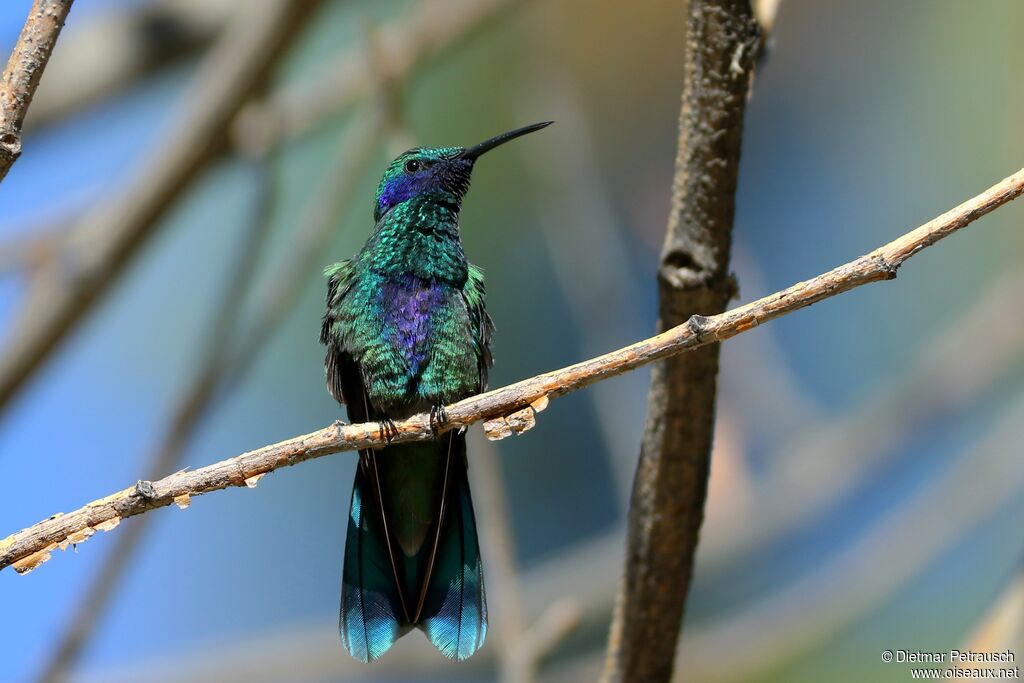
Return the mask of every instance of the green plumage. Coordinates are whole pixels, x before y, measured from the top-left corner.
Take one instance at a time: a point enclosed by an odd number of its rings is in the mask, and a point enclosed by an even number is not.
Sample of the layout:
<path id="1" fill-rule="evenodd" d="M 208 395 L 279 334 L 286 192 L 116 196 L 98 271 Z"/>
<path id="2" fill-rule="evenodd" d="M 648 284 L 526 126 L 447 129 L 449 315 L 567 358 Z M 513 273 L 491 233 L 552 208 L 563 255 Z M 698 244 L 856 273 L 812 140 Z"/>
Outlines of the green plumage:
<path id="1" fill-rule="evenodd" d="M 476 158 L 499 144 L 549 124 L 538 124 L 493 138 L 472 148 L 415 148 L 398 157 L 386 170 L 376 194 L 374 233 L 354 258 L 329 267 L 327 303 L 320 340 L 328 348 L 325 362 L 328 390 L 347 407 L 350 420 L 389 422 L 429 410 L 437 425 L 443 424 L 445 406 L 486 388 L 492 324 L 484 305 L 483 273 L 467 262 L 459 235 L 459 212 Z M 481 563 L 466 469 L 465 435 L 451 430 L 436 441 L 395 445 L 361 452 L 351 505 L 343 577 L 341 616 L 341 638 L 352 655 L 365 661 L 377 658 L 410 628 L 420 627 L 445 655 L 464 660 L 482 644 L 486 633 L 486 610 Z"/>

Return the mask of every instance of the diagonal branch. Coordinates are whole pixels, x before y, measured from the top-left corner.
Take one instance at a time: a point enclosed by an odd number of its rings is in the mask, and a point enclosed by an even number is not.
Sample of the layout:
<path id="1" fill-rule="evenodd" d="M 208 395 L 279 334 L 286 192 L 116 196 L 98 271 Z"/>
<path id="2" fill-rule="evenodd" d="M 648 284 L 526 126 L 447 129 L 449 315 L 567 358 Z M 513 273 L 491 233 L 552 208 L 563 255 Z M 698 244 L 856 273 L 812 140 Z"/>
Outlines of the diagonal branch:
<path id="1" fill-rule="evenodd" d="M 22 151 L 22 128 L 27 112 L 46 66 L 71 7 L 73 0 L 35 0 L 0 80 L 0 182 L 4 179 Z"/>
<path id="2" fill-rule="evenodd" d="M 730 338 L 771 320 L 871 282 L 894 279 L 898 268 L 910 257 L 1024 193 L 1024 168 L 982 193 L 878 249 L 813 278 L 747 304 L 708 318 L 696 314 L 684 323 L 655 336 L 606 354 L 469 398 L 447 407 L 448 421 L 443 430 L 467 426 L 481 420 L 531 410 L 534 404 L 540 410 L 548 400 L 662 359 Z M 387 443 L 378 422 L 352 425 L 336 424 L 191 471 L 182 471 L 156 481 L 143 481 L 67 514 L 57 514 L 0 541 L 0 569 L 12 566 L 23 574 L 49 559 L 50 551 L 82 542 L 99 530 L 112 530 L 124 518 L 176 503 L 183 508 L 191 497 L 231 487 L 255 486 L 260 477 L 277 469 L 338 452 L 380 447 Z M 427 413 L 398 422 L 396 441 L 422 441 L 436 438 Z"/>
<path id="3" fill-rule="evenodd" d="M 283 51 L 321 0 L 269 0 L 250 4 L 219 41 L 203 65 L 194 89 L 186 99 L 190 106 L 151 163 L 84 220 L 64 247 L 67 258 L 58 258 L 39 274 L 22 308 L 23 313 L 0 357 L 0 406 L 1 410 L 35 369 L 75 326 L 118 276 L 177 198 L 209 163 L 218 158 L 228 148 L 230 124 L 243 106 L 266 80 Z"/>

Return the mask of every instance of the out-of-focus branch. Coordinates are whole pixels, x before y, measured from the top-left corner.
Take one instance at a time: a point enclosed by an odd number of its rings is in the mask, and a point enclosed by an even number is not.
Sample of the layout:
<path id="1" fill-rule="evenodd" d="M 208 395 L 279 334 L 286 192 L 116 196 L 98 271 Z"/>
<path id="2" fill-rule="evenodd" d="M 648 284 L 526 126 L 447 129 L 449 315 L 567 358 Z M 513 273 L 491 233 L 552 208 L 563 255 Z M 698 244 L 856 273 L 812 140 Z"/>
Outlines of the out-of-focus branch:
<path id="1" fill-rule="evenodd" d="M 625 572 L 610 632 L 604 681 L 661 682 L 670 679 L 703 514 L 710 463 L 717 385 L 719 345 L 710 345 L 689 355 L 672 358 L 653 366 L 646 425 L 630 503 Z M 748 0 L 690 0 L 688 13 L 680 130 L 668 226 L 658 271 L 659 297 L 659 330 L 674 328 L 693 316 L 720 313 L 737 290 L 729 266 L 743 117 L 761 37 Z"/>
<path id="2" fill-rule="evenodd" d="M 221 381 L 229 387 L 243 375 L 265 342 L 291 310 L 310 272 L 321 269 L 323 249 L 330 237 L 335 226 L 334 219 L 349 201 L 356 186 L 359 176 L 384 138 L 384 128 L 369 121 L 357 121 L 349 136 L 355 141 L 352 146 L 344 145 L 323 173 L 323 181 L 309 210 L 302 218 L 282 263 L 253 296 L 256 319 L 243 326 L 239 339 L 246 340 L 227 361 Z"/>
<path id="3" fill-rule="evenodd" d="M 239 6 L 234 0 L 157 0 L 149 3 L 129 6 L 116 12 L 105 12 L 79 25 L 61 40 L 61 49 L 57 51 L 47 69 L 47 78 L 40 86 L 24 127 L 29 131 L 58 122 L 88 107 L 129 88 L 162 69 L 197 54 L 212 44 Z"/>
<path id="4" fill-rule="evenodd" d="M 1024 482 L 1024 469 L 1018 449 L 1024 422 L 1024 397 L 1019 397 L 1009 405 L 980 443 L 970 443 L 952 466 L 890 514 L 872 530 L 829 560 L 815 565 L 812 572 L 757 601 L 738 615 L 696 628 L 680 644 L 687 661 L 686 674 L 694 679 L 717 683 L 750 681 L 801 656 L 887 601 L 933 561 L 996 512 L 1020 497 Z M 865 571 L 865 566 L 878 566 L 878 571 Z"/>
<path id="5" fill-rule="evenodd" d="M 228 124 L 246 98 L 238 98 L 245 81 L 254 85 L 273 65 L 275 55 L 286 43 L 316 0 L 262 0 L 235 22 L 210 53 L 195 93 L 188 98 L 194 106 L 153 166 L 137 176 L 134 184 L 118 192 L 118 199 L 100 207 L 72 233 L 78 237 L 65 243 L 59 256 L 48 260 L 49 269 L 39 269 L 22 316 L 0 358 L 0 410 L 99 297 L 147 237 L 157 221 L 199 170 L 219 157 L 225 146 Z M 490 21 L 527 0 L 430 0 L 381 29 L 381 59 L 389 80 L 399 81 L 409 79 L 430 61 L 445 54 Z M 307 131 L 320 122 L 337 115 L 379 87 L 380 74 L 370 66 L 366 51 L 355 47 L 330 64 L 320 78 L 276 95 L 251 115 L 268 117 L 278 143 Z M 223 88 L 224 74 L 230 70 L 236 80 Z M 306 112 L 320 111 L 316 119 L 306 119 Z M 268 15 L 276 13 L 278 19 L 267 21 Z M 330 106 L 315 104 L 327 98 Z M 22 253 L 37 253 L 30 246 Z"/>
<path id="6" fill-rule="evenodd" d="M 214 311 L 208 338 L 204 341 L 199 364 L 185 392 L 179 397 L 166 430 L 144 470 L 146 478 L 155 478 L 173 469 L 197 425 L 210 407 L 239 313 L 269 234 L 279 185 L 274 178 L 273 160 L 267 155 L 266 136 L 262 130 L 243 130 L 236 145 L 253 173 L 253 203 L 240 247 L 233 252 L 229 276 Z M 142 518 L 127 528 L 117 539 L 91 583 L 82 593 L 83 599 L 72 613 L 67 627 L 59 638 L 52 657 L 38 680 L 42 683 L 58 683 L 63 682 L 81 654 L 132 559 L 136 548 L 145 534 L 148 518 Z"/>
<path id="7" fill-rule="evenodd" d="M 252 169 L 257 182 L 249 232 L 234 258 L 234 267 L 216 311 L 200 368 L 176 405 L 168 428 L 146 468 L 148 479 L 174 469 L 200 421 L 209 413 L 216 399 L 230 389 L 245 373 L 300 292 L 300 285 L 314 268 L 313 258 L 320 253 L 342 208 L 348 204 L 357 185 L 356 181 L 382 137 L 384 125 L 375 125 L 368 134 L 366 121 L 358 120 L 346 133 L 355 143 L 341 145 L 315 194 L 310 212 L 299 220 L 301 226 L 272 285 L 273 299 L 261 296 L 257 324 L 244 334 L 236 334 L 237 318 L 244 305 L 270 229 L 278 186 L 272 179 L 271 141 L 273 133 L 265 117 L 248 115 L 261 109 L 258 100 L 247 105 L 233 121 L 232 134 L 234 146 Z M 43 683 L 62 682 L 82 650 L 145 534 L 145 517 L 121 533 L 73 616 L 47 668 L 39 680 Z M 386 118 L 397 122 L 397 113 Z"/>
<path id="8" fill-rule="evenodd" d="M 874 390 L 861 404 L 833 420 L 821 420 L 772 448 L 771 466 L 746 506 L 756 514 L 741 515 L 719 524 L 701 547 L 702 563 L 711 571 L 737 561 L 743 553 L 752 551 L 755 546 L 768 547 L 802 522 L 819 516 L 821 510 L 845 498 L 865 482 L 881 461 L 917 430 L 969 406 L 1006 375 L 1024 347 L 1024 318 L 1005 314 L 1024 300 L 1024 273 L 1013 272 L 998 278 L 988 291 L 978 295 L 965 312 L 952 317 L 948 326 L 932 335 L 925 346 L 913 355 L 913 365 L 905 375 Z M 985 348 L 973 345 L 979 330 L 985 330 Z"/>
<path id="9" fill-rule="evenodd" d="M 482 530 L 481 537 L 486 544 L 485 551 L 488 558 L 488 595 L 496 601 L 492 630 L 498 652 L 500 683 L 530 683 L 535 680 L 540 660 L 560 643 L 581 621 L 581 610 L 575 599 L 563 598 L 550 604 L 533 624 L 528 624 L 525 615 L 525 597 L 520 579 L 505 483 L 494 445 L 486 439 L 475 437 L 471 447 L 473 464 L 469 471 L 476 491 Z"/>
<path id="10" fill-rule="evenodd" d="M 574 83 L 553 51 L 540 46 L 560 44 L 563 28 L 551 3 L 546 5 L 537 47 L 531 53 L 533 68 L 538 75 L 532 87 L 538 101 L 544 102 L 545 116 L 559 122 L 559 134 L 542 147 L 527 150 L 524 146 L 515 150 L 532 179 L 531 194 L 540 200 L 542 192 L 559 200 L 546 202 L 535 218 L 540 242 L 548 250 L 551 261 L 558 264 L 553 274 L 567 304 L 574 328 L 581 331 L 578 352 L 590 356 L 628 340 L 629 331 L 641 328 L 644 319 L 636 303 L 644 296 L 629 258 L 629 242 L 612 206 L 611 195 L 597 158 L 597 140 Z M 644 406 L 620 400 L 624 394 L 641 393 L 646 386 L 646 378 L 637 373 L 624 383 L 600 385 L 589 394 L 604 447 L 611 456 L 619 496 L 617 508 L 626 511 L 635 462 L 634 446 L 640 435 Z M 533 114 L 523 104 L 521 115 L 527 121 Z M 578 249 L 579 244 L 587 244 L 587 250 Z"/>
<path id="11" fill-rule="evenodd" d="M 277 143 L 306 133 L 328 120 L 336 118 L 365 97 L 379 91 L 383 79 L 386 85 L 409 80 L 430 64 L 458 47 L 461 43 L 529 0 L 426 0 L 414 9 L 375 32 L 373 53 L 354 46 L 329 62 L 316 77 L 286 88 L 261 105 L 250 107 L 250 117 L 267 116 L 276 127 Z M 86 75 L 81 72 L 98 42 L 105 45 L 105 59 L 109 59 L 112 40 L 126 40 L 125 34 L 157 32 L 161 35 L 161 48 L 143 48 L 147 53 L 130 60 L 136 68 L 155 69 L 173 54 L 189 54 L 189 46 L 202 47 L 222 22 L 227 8 L 235 7 L 233 0 L 161 0 L 154 4 L 117 14 L 95 26 L 81 28 L 82 38 L 73 38 L 51 65 L 51 72 L 60 67 L 68 76 L 55 78 L 55 91 L 62 81 L 75 80 L 74 88 L 62 87 L 50 97 L 51 89 L 43 84 L 27 125 L 40 125 L 125 84 L 127 78 L 144 75 L 143 71 L 132 76 L 122 68 L 95 68 L 90 70 L 117 75 L 111 82 L 94 83 L 81 94 L 74 94 Z M 21 240 L 12 245 L 19 254 L 31 255 L 43 250 Z M 0 269 L 10 269 L 17 261 L 17 254 L 0 258 Z M 139 36 L 126 39 L 134 45 Z"/>
<path id="12" fill-rule="evenodd" d="M 72 0 L 35 0 L 0 80 L 0 181 L 2 181 L 22 152 L 22 127 L 27 113 L 43 73 L 72 4 Z"/>
<path id="13" fill-rule="evenodd" d="M 510 649 L 507 661 L 510 667 L 505 669 L 508 683 L 529 683 L 534 681 L 541 660 L 576 629 L 582 620 L 582 609 L 575 600 L 568 598 L 560 598 L 549 605 L 540 618 L 509 644 Z"/>
<path id="14" fill-rule="evenodd" d="M 175 503 L 182 507 L 194 496 L 230 487 L 254 486 L 260 477 L 279 468 L 342 451 L 381 447 L 390 443 L 436 439 L 438 433 L 490 418 L 506 417 L 512 425 L 529 425 L 534 411 L 542 410 L 550 399 L 665 358 L 731 338 L 768 321 L 869 283 L 894 279 L 898 268 L 910 257 L 1024 193 L 1024 168 L 982 193 L 878 249 L 820 275 L 750 303 L 711 317 L 695 315 L 681 325 L 616 351 L 469 398 L 447 407 L 448 422 L 439 430 L 432 429 L 430 414 L 418 414 L 395 424 L 396 437 L 389 443 L 378 422 L 349 425 L 335 424 L 309 434 L 298 436 L 192 471 L 179 472 L 157 481 L 143 481 L 65 515 L 59 514 L 0 540 L 0 569 L 12 566 L 24 573 L 46 560 L 52 550 L 84 541 L 97 531 L 113 529 L 122 519 Z"/>
<path id="15" fill-rule="evenodd" d="M 1011 578 L 997 594 L 989 607 L 981 616 L 963 643 L 960 651 L 969 652 L 998 652 L 1007 650 L 1018 653 L 1024 644 L 1024 570 L 1020 566 Z M 969 668 L 971 664 L 963 662 L 951 662 L 954 668 Z"/>
<path id="16" fill-rule="evenodd" d="M 489 611 L 488 638 L 494 641 L 489 647 L 496 649 L 499 666 L 498 680 L 502 683 L 524 683 L 513 661 L 510 650 L 513 643 L 521 637 L 528 627 L 516 553 L 516 547 L 507 498 L 507 490 L 496 445 L 476 432 L 469 434 L 472 463 L 468 470 L 475 496 L 480 538 L 487 561 L 486 570 L 488 604 L 493 606 Z"/>
<path id="17" fill-rule="evenodd" d="M 186 189 L 208 163 L 218 158 L 228 146 L 230 124 L 239 110 L 268 77 L 277 59 L 321 0 L 264 0 L 248 4 L 205 60 L 192 93 L 185 98 L 188 106 L 163 146 L 152 155 L 152 162 L 84 219 L 64 247 L 64 253 L 36 275 L 21 314 L 0 359 L 0 411 L 51 350 L 56 347 L 111 285 L 182 191 Z"/>
<path id="18" fill-rule="evenodd" d="M 375 37 L 376 49 L 372 55 L 355 46 L 324 66 L 319 75 L 284 89 L 267 103 L 265 114 L 276 121 L 281 142 L 308 133 L 319 125 L 338 116 L 358 101 L 378 90 L 381 77 L 393 81 L 407 81 L 427 64 L 441 57 L 463 40 L 529 0 L 425 0 L 397 19 L 380 28 Z"/>

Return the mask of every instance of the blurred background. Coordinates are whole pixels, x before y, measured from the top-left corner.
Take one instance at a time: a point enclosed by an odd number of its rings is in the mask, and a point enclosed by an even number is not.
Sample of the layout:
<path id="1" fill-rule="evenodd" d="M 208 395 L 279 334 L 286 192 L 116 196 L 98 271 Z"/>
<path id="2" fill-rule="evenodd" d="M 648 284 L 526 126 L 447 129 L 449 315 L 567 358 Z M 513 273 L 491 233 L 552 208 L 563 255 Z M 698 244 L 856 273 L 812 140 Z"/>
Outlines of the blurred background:
<path id="1" fill-rule="evenodd" d="M 231 0 L 78 0 L 30 112 L 23 156 L 0 187 L 0 355 L 109 232 L 136 224 L 139 244 L 106 291 L 84 305 L 80 322 L 4 404 L 0 419 L 0 536 L 152 476 L 205 464 L 324 426 L 341 415 L 324 388 L 319 330 L 326 264 L 354 254 L 370 232 L 373 192 L 386 161 L 412 144 L 467 145 L 518 125 L 554 118 L 555 126 L 484 160 L 461 216 L 466 252 L 487 273 L 488 307 L 496 323 L 494 387 L 648 337 L 655 325 L 655 266 L 667 216 L 682 75 L 684 2 L 595 3 L 584 0 L 327 0 L 297 30 L 258 20 L 264 4 Z M 1024 270 L 1024 206 L 1017 202 L 914 259 L 893 283 L 858 289 L 740 336 L 725 344 L 710 498 L 676 671 L 686 681 L 908 681 L 907 665 L 881 663 L 884 649 L 1024 649 L 1024 495 Z M 344 528 L 355 458 L 345 453 L 272 473 L 255 490 L 231 489 L 128 521 L 27 576 L 0 575 L 2 681 L 40 681 L 64 671 L 75 682 L 589 681 L 597 678 L 622 561 L 624 516 L 643 423 L 648 373 L 641 370 L 556 400 L 526 436 L 489 443 L 473 429 L 470 467 L 484 548 L 492 626 L 487 646 L 465 665 L 449 663 L 413 633 L 374 666 L 359 665 L 342 650 L 336 627 Z M 847 3 L 783 0 L 746 116 L 733 263 L 745 302 L 849 261 L 974 195 L 1024 165 L 1023 4 L 1011 0 Z M 13 45 L 31 3 L 26 0 L 0 6 L 0 45 Z M 240 96 L 222 78 L 246 67 L 268 72 Z M 212 111 L 233 97 L 241 105 L 215 133 L 204 133 Z M 175 179 L 165 168 L 189 153 L 196 161 Z M 149 196 L 152 220 L 132 202 Z"/>

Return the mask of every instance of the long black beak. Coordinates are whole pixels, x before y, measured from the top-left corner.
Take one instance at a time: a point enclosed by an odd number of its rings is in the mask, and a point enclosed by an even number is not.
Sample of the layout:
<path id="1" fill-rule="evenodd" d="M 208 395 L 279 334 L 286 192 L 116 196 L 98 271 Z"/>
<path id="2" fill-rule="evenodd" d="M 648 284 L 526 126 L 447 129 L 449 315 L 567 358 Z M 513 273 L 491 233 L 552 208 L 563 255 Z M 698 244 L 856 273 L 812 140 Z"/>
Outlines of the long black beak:
<path id="1" fill-rule="evenodd" d="M 500 134 L 490 139 L 480 143 L 463 151 L 460 156 L 465 159 L 473 160 L 486 152 L 514 139 L 522 136 L 542 129 L 552 124 L 553 120 L 534 124 Z"/>

